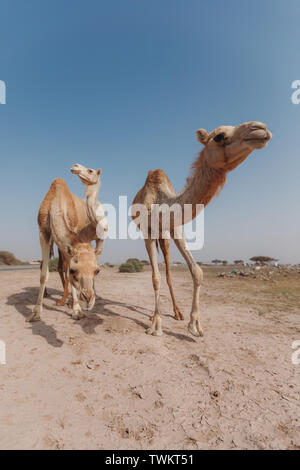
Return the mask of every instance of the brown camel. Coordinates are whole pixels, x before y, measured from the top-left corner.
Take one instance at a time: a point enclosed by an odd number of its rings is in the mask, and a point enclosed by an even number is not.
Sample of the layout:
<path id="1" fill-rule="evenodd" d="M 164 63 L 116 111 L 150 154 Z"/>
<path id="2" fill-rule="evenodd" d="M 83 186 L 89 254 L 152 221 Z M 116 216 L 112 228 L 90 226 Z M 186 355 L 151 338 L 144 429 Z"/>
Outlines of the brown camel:
<path id="1" fill-rule="evenodd" d="M 40 319 L 45 288 L 49 272 L 48 263 L 53 244 L 57 245 L 65 267 L 66 275 L 66 281 L 61 275 L 65 293 L 60 301 L 64 302 L 68 294 L 68 285 L 70 281 L 73 300 L 73 317 L 78 319 L 84 316 L 81 307 L 86 310 L 93 308 L 95 302 L 94 279 L 100 270 L 97 260 L 98 255 L 102 252 L 104 239 L 99 239 L 96 231 L 97 227 L 94 219 L 97 223 L 98 204 L 95 204 L 95 214 L 93 214 L 93 205 L 84 200 L 77 197 L 70 192 L 64 180 L 57 178 L 53 182 L 40 207 L 38 218 L 38 222 L 40 233 L 40 240 L 42 251 L 42 264 L 39 296 L 32 314 L 26 321 L 36 321 Z M 87 169 L 81 166 L 80 171 L 80 179 L 90 188 L 89 196 L 97 195 L 100 187 L 100 176 L 101 170 L 95 170 Z M 91 240 L 96 240 L 96 249 L 91 244 Z M 89 214 L 93 219 L 92 223 Z"/>
<path id="2" fill-rule="evenodd" d="M 108 224 L 101 203 L 97 200 L 100 187 L 100 179 L 101 169 L 97 170 L 89 169 L 79 164 L 75 164 L 71 169 L 71 173 L 78 175 L 79 177 L 86 187 L 85 193 L 86 197 L 86 200 L 82 200 L 86 210 L 88 219 L 88 223 L 91 223 L 97 227 L 97 236 L 108 231 Z M 58 262 L 58 272 L 60 276 L 63 288 L 63 295 L 56 303 L 57 305 L 64 306 L 69 295 L 69 281 L 67 276 L 68 268 L 68 261 L 64 256 L 60 250 L 58 250 L 59 257 Z M 104 237 L 96 238 L 96 250 L 100 255 L 103 249 L 104 241 Z M 45 287 L 45 289 L 44 297 L 49 296 Z M 72 306 L 72 298 L 69 303 L 69 306 Z M 53 248 L 51 251 L 53 256 Z"/>
<path id="3" fill-rule="evenodd" d="M 100 188 L 100 179 L 101 169 L 95 170 L 89 169 L 79 164 L 75 164 L 71 169 L 71 173 L 78 175 L 81 180 L 86 187 L 85 192 L 86 199 L 84 206 L 87 213 L 88 223 L 97 228 L 97 236 L 102 238 L 96 238 L 96 250 L 99 255 L 103 252 L 104 240 L 103 234 L 108 231 L 108 224 L 101 204 L 98 200 L 98 195 Z M 69 295 L 69 281 L 66 274 L 68 269 L 68 261 L 61 252 L 62 251 L 58 250 L 59 254 L 58 266 L 58 270 L 64 290 L 63 295 L 56 303 L 57 305 L 64 306 Z M 69 303 L 69 306 L 72 306 L 72 298 Z M 92 234 L 94 238 L 94 233 L 92 230 Z"/>
<path id="4" fill-rule="evenodd" d="M 149 171 L 148 176 L 144 185 L 134 198 L 133 204 L 144 205 L 148 214 L 148 234 L 151 229 L 151 215 L 154 205 L 166 204 L 170 207 L 178 203 L 183 210 L 185 204 L 192 204 L 192 219 L 197 215 L 196 204 L 207 205 L 216 193 L 222 189 L 225 184 L 227 173 L 233 170 L 247 158 L 253 150 L 263 148 L 271 138 L 272 134 L 262 122 L 247 122 L 235 127 L 231 126 L 222 126 L 217 128 L 210 133 L 203 129 L 197 130 L 197 138 L 205 146 L 192 166 L 191 173 L 187 180 L 185 187 L 177 196 L 165 172 L 160 169 Z M 160 295 L 160 276 L 157 257 L 157 247 L 158 241 L 165 259 L 167 281 L 172 299 L 175 316 L 176 320 L 182 320 L 183 317 L 176 303 L 170 275 L 170 240 L 162 237 L 161 216 L 158 223 L 159 231 L 157 238 L 150 237 L 144 234 L 146 248 L 151 262 L 153 286 L 155 294 L 155 308 L 151 326 L 146 333 L 158 336 L 162 335 L 159 299 Z M 199 300 L 200 288 L 203 277 L 203 272 L 194 259 L 188 248 L 180 225 L 176 224 L 171 219 L 170 230 L 170 235 L 187 263 L 193 279 L 194 286 L 193 299 L 188 328 L 191 333 L 196 336 L 202 336 L 203 332 L 200 322 L 200 309 Z M 133 209 L 132 216 L 139 228 L 141 228 L 138 217 L 139 213 Z"/>

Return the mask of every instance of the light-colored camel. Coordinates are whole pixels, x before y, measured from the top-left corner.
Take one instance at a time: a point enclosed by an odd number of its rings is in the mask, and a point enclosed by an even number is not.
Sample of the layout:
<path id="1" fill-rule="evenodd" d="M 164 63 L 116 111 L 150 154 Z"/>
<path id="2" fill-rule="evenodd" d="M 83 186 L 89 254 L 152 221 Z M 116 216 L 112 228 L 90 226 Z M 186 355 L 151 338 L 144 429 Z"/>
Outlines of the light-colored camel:
<path id="1" fill-rule="evenodd" d="M 151 215 L 154 205 L 166 204 L 170 207 L 178 203 L 183 210 L 185 204 L 192 204 L 193 212 L 192 217 L 197 216 L 196 205 L 200 204 L 207 205 L 216 193 L 222 189 L 225 184 L 227 173 L 234 169 L 246 159 L 253 150 L 263 148 L 271 138 L 272 134 L 262 122 L 247 122 L 237 126 L 222 126 L 217 128 L 210 133 L 203 129 L 197 130 L 197 138 L 205 146 L 192 166 L 191 173 L 187 180 L 185 187 L 177 196 L 165 172 L 160 169 L 153 171 L 149 171 L 148 176 L 144 185 L 135 197 L 133 204 L 143 204 L 148 212 L 149 226 L 149 234 L 151 229 Z M 187 263 L 193 279 L 194 286 L 193 299 L 188 328 L 191 333 L 196 336 L 202 336 L 203 332 L 200 322 L 200 309 L 199 300 L 200 288 L 203 277 L 202 270 L 195 261 L 187 246 L 181 226 L 177 225 L 171 219 L 170 234 L 177 247 Z M 151 326 L 146 332 L 158 336 L 162 334 L 160 310 L 160 276 L 157 257 L 157 239 L 144 235 L 146 248 L 151 262 L 153 286 L 155 294 L 155 308 Z M 176 320 L 182 320 L 183 317 L 176 303 L 170 275 L 170 240 L 162 237 L 162 229 L 160 220 L 158 239 L 165 260 L 167 281 L 172 299 L 175 316 Z M 137 214 L 133 213 L 133 218 L 137 224 L 141 228 L 138 221 Z"/>
<path id="2" fill-rule="evenodd" d="M 88 189 L 87 200 L 81 199 L 71 193 L 63 179 L 58 178 L 54 180 L 40 207 L 38 218 L 38 222 L 40 233 L 40 240 L 42 251 L 42 264 L 39 295 L 32 314 L 26 321 L 36 321 L 40 319 L 45 288 L 49 273 L 48 264 L 53 243 L 57 245 L 65 266 L 66 278 L 64 285 L 64 293 L 60 302 L 64 302 L 68 294 L 68 285 L 70 281 L 73 301 L 73 318 L 78 319 L 84 316 L 82 309 L 89 310 L 93 308 L 95 301 L 94 279 L 100 270 L 97 259 L 103 248 L 104 239 L 99 240 L 97 232 L 97 225 L 99 206 L 95 201 L 95 197 L 97 198 L 100 186 L 100 178 L 101 170 L 91 170 L 79 165 L 80 168 L 77 173 Z M 90 243 L 96 239 L 96 249 Z"/>
<path id="3" fill-rule="evenodd" d="M 101 184 L 100 179 L 101 169 L 95 170 L 89 169 L 79 164 L 75 164 L 71 169 L 71 173 L 78 175 L 85 186 L 85 197 L 86 195 L 85 205 L 89 222 L 96 228 L 96 251 L 101 254 L 103 247 L 106 234 L 108 230 L 108 224 L 102 205 L 98 200 L 98 196 Z"/>
<path id="4" fill-rule="evenodd" d="M 93 226 L 87 229 L 91 232 L 91 236 L 96 240 L 96 252 L 100 255 L 103 250 L 105 235 L 108 230 L 108 225 L 102 205 L 98 200 L 98 196 L 101 184 L 100 179 L 101 169 L 95 170 L 89 169 L 79 164 L 75 164 L 71 169 L 71 173 L 78 175 L 81 180 L 86 187 L 85 192 L 86 200 L 83 200 L 87 215 L 88 221 Z M 68 261 L 59 250 L 59 256 L 58 271 L 61 278 L 64 290 L 62 298 L 57 301 L 57 305 L 65 305 L 67 299 L 69 295 L 69 281 L 66 275 L 64 279 L 64 271 L 66 274 L 68 267 Z M 95 239 L 94 227 L 96 227 L 96 237 Z"/>

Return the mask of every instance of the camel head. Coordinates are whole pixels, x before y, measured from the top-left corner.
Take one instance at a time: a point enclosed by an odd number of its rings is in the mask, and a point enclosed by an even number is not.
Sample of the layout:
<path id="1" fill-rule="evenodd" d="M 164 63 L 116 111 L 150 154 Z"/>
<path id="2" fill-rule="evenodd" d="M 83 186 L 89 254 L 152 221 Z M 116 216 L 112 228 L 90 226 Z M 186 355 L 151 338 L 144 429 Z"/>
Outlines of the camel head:
<path id="1" fill-rule="evenodd" d="M 69 279 L 72 285 L 76 290 L 78 294 L 78 298 L 81 306 L 84 310 L 91 310 L 95 303 L 95 295 L 94 286 L 95 276 L 100 272 L 100 268 L 98 264 L 97 255 L 91 244 L 85 243 L 81 243 L 74 247 L 70 245 L 67 246 L 67 252 L 69 259 Z"/>
<path id="2" fill-rule="evenodd" d="M 203 129 L 197 130 L 197 138 L 204 146 L 204 152 L 207 164 L 211 167 L 217 169 L 222 169 L 226 171 L 231 171 L 246 159 L 253 150 L 263 148 L 271 138 L 272 134 L 264 123 L 258 122 L 246 122 L 237 126 L 221 126 L 217 128 L 210 133 Z"/>
<path id="3" fill-rule="evenodd" d="M 96 184 L 100 181 L 101 169 L 96 170 L 92 169 L 89 169 L 79 164 L 75 164 L 71 169 L 71 173 L 78 175 L 82 182 L 86 185 L 91 185 Z"/>

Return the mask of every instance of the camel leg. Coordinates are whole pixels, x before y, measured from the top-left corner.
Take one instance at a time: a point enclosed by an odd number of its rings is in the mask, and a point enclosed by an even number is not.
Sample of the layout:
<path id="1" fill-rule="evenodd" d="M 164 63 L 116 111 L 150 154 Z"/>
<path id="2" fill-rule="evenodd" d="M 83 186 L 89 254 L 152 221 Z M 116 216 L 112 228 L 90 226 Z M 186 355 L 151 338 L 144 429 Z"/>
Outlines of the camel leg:
<path id="1" fill-rule="evenodd" d="M 69 280 L 70 279 L 66 278 L 64 286 L 64 290 L 63 295 L 56 303 L 56 305 L 63 306 L 64 306 L 68 297 L 69 293 L 69 288 L 68 290 L 69 284 Z"/>
<path id="2" fill-rule="evenodd" d="M 160 297 L 160 272 L 159 272 L 157 256 L 156 240 L 149 239 L 145 239 L 145 243 L 146 247 L 148 253 L 152 268 L 152 278 L 153 286 L 155 294 L 155 309 L 154 314 L 152 318 L 152 323 L 150 328 L 146 332 L 155 336 L 161 336 L 163 332 L 161 327 L 162 321 L 160 315 L 160 307 L 159 303 Z"/>
<path id="3" fill-rule="evenodd" d="M 49 295 L 46 287 L 45 286 L 44 294 L 44 298 L 50 297 L 49 296 Z M 42 261 L 40 264 L 40 272 L 42 269 Z"/>
<path id="4" fill-rule="evenodd" d="M 49 266 L 48 266 L 50 255 L 50 241 L 46 239 L 45 235 L 40 231 L 40 242 L 42 250 L 42 267 L 40 277 L 40 288 L 38 297 L 37 302 L 34 308 L 32 313 L 26 320 L 27 322 L 31 322 L 40 320 L 40 316 L 42 312 L 42 305 L 46 283 L 49 275 Z"/>
<path id="5" fill-rule="evenodd" d="M 78 320 L 84 317 L 85 317 L 84 311 L 83 313 L 82 311 L 79 302 L 77 292 L 73 285 L 71 283 L 71 291 L 73 299 L 73 311 L 72 318 Z"/>
<path id="6" fill-rule="evenodd" d="M 63 288 L 65 288 L 65 280 L 63 267 L 64 263 L 64 261 L 62 253 L 58 250 L 59 255 L 58 268 L 58 272 L 60 276 Z"/>
<path id="7" fill-rule="evenodd" d="M 61 252 L 59 252 L 59 264 L 58 269 L 63 285 L 64 289 L 63 296 L 56 303 L 56 305 L 64 306 L 66 302 L 69 292 L 68 288 L 69 286 L 69 279 L 66 277 L 64 277 L 64 272 L 63 267 L 64 265 L 65 271 L 66 273 L 68 268 L 68 263 L 64 256 L 63 256 Z"/>
<path id="8" fill-rule="evenodd" d="M 170 240 L 168 239 L 159 239 L 160 246 L 164 257 L 166 268 L 166 278 L 170 293 L 172 299 L 174 312 L 176 321 L 177 320 L 183 320 L 184 318 L 178 306 L 177 305 L 173 289 L 170 268 Z"/>
<path id="9" fill-rule="evenodd" d="M 203 330 L 200 323 L 200 307 L 199 302 L 200 288 L 203 278 L 203 274 L 202 269 L 198 266 L 193 257 L 190 251 L 187 246 L 185 238 L 181 229 L 180 228 L 180 232 L 176 232 L 180 234 L 180 238 L 175 238 L 173 233 L 172 236 L 177 247 L 186 261 L 193 279 L 194 284 L 193 299 L 192 307 L 190 317 L 190 321 L 188 326 L 189 332 L 195 336 L 203 336 Z"/>

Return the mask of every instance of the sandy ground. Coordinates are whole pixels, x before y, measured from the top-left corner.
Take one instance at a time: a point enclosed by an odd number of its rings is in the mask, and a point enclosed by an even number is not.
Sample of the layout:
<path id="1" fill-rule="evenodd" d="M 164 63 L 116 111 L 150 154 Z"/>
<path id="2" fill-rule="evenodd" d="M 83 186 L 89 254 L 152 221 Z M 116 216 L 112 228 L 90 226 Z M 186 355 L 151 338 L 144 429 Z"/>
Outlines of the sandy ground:
<path id="1" fill-rule="evenodd" d="M 300 276 L 286 277 L 270 283 L 244 279 L 219 279 L 214 269 L 205 269 L 205 280 L 202 292 L 202 325 L 206 336 L 197 340 L 187 332 L 187 322 L 192 296 L 192 286 L 188 272 L 177 268 L 173 276 L 179 304 L 187 320 L 177 323 L 172 317 L 172 310 L 165 280 L 162 287 L 163 337 L 155 337 L 144 334 L 154 305 L 150 270 L 137 274 L 119 274 L 116 269 L 106 268 L 97 281 L 98 300 L 89 317 L 78 322 L 70 318 L 70 309 L 54 305 L 61 292 L 58 274 L 50 274 L 49 287 L 51 297 L 45 300 L 42 321 L 32 324 L 24 323 L 38 295 L 39 271 L 0 272 L 0 339 L 6 342 L 7 364 L 0 367 L 0 449 L 7 449 L 223 449 L 300 449 L 300 365 L 292 365 L 292 341 L 300 340 Z"/>

